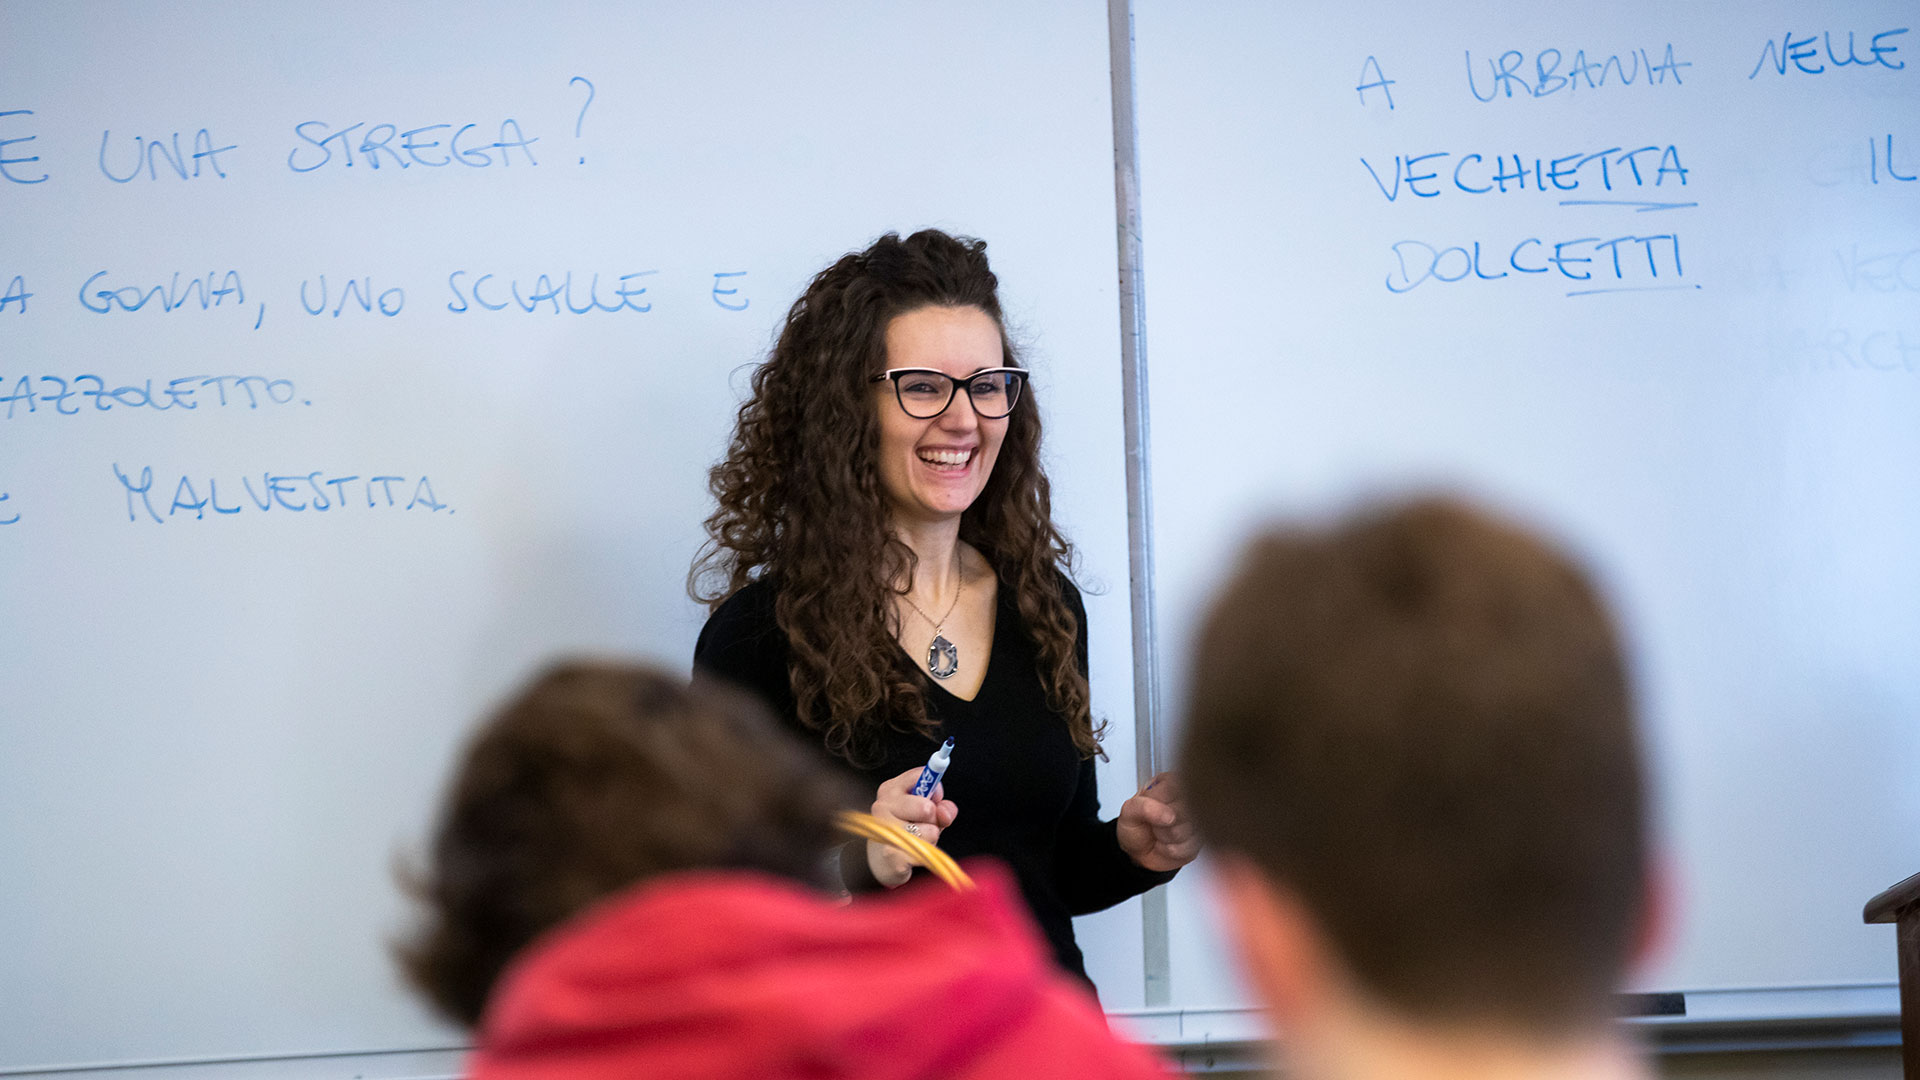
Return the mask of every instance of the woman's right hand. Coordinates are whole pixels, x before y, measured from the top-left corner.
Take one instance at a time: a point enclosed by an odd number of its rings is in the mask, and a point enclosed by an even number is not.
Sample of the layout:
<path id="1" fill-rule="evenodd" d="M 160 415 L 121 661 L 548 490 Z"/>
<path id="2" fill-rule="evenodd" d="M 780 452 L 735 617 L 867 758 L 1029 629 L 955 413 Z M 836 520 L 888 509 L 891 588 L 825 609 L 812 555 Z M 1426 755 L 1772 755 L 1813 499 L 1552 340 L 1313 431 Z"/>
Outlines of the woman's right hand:
<path id="1" fill-rule="evenodd" d="M 879 788 L 870 812 L 874 817 L 907 829 L 929 844 L 937 844 L 941 832 L 952 823 L 958 812 L 957 804 L 944 798 L 943 786 L 936 783 L 931 798 L 913 795 L 913 791 L 922 770 L 915 767 L 885 782 Z M 869 841 L 866 848 L 869 866 L 875 878 L 886 887 L 895 888 L 906 883 L 917 860 L 890 845 Z"/>

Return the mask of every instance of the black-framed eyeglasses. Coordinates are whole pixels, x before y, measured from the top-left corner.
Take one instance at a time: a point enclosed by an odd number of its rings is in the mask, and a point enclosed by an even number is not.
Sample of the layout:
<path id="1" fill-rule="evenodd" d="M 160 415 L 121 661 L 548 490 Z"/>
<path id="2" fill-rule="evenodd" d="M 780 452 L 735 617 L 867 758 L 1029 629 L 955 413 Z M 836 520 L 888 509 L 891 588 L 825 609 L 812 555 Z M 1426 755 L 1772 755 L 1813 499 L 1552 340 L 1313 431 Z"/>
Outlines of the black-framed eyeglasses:
<path id="1" fill-rule="evenodd" d="M 986 368 L 960 380 L 938 370 L 922 368 L 895 368 L 870 376 L 870 383 L 892 381 L 897 401 L 907 415 L 916 419 L 932 419 L 941 415 L 951 404 L 959 387 L 964 385 L 973 408 L 982 419 L 996 419 L 1008 416 L 1018 401 L 1028 372 L 1023 369 L 1009 367 Z"/>

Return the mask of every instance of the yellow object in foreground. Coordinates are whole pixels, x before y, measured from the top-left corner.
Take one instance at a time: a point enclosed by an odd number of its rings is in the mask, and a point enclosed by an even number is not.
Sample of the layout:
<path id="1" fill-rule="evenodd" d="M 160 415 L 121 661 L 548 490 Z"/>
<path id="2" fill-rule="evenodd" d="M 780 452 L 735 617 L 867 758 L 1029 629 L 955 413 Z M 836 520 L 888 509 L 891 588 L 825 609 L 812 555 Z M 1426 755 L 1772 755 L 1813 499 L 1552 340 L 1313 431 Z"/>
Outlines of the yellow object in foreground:
<path id="1" fill-rule="evenodd" d="M 945 852 L 897 826 L 880 820 L 868 813 L 848 810 L 838 813 L 837 822 L 842 830 L 852 835 L 892 846 L 906 853 L 954 889 L 964 891 L 974 889 L 974 882 Z"/>

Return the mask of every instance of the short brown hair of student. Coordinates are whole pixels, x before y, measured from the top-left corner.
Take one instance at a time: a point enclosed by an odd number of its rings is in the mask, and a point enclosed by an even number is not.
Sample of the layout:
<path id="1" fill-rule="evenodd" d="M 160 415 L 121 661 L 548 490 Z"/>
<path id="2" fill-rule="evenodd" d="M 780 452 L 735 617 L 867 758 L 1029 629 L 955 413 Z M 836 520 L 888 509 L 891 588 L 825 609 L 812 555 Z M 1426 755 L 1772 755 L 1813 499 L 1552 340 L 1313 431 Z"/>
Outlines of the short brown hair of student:
<path id="1" fill-rule="evenodd" d="M 1214 848 L 1240 854 L 1303 902 L 1365 991 L 1404 1015 L 1431 1022 L 1480 1024 L 1550 1036 L 1571 1034 L 1603 1019 L 1636 945 L 1643 915 L 1647 849 L 1642 766 L 1631 695 L 1615 630 L 1601 600 L 1582 572 L 1540 540 L 1452 500 L 1430 499 L 1368 511 L 1327 531 L 1275 531 L 1255 539 L 1211 607 L 1193 654 L 1182 764 L 1196 822 Z"/>
<path id="2" fill-rule="evenodd" d="M 748 698 L 636 665 L 565 661 L 544 671 L 480 729 L 467 749 L 446 797 L 425 873 L 404 875 L 424 910 L 423 925 L 394 951 L 407 977 L 445 1014 L 467 1025 L 477 1024 L 494 983 L 510 959 L 540 934 L 607 896 L 657 875 L 698 868 L 751 868 L 810 883 L 818 882 L 824 853 L 835 844 L 833 813 L 852 804 L 851 793 L 817 756 L 781 731 Z"/>

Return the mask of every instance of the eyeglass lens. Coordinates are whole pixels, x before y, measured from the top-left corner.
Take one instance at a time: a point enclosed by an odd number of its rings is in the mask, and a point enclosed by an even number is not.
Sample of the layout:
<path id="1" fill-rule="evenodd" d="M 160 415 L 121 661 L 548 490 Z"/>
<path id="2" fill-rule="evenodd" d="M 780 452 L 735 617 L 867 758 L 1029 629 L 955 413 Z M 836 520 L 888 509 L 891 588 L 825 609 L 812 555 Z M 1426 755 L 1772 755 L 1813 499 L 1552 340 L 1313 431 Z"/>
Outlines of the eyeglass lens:
<path id="1" fill-rule="evenodd" d="M 931 419 L 945 411 L 956 393 L 956 380 L 939 372 L 905 372 L 895 377 L 896 394 L 902 409 L 915 419 Z M 1007 416 L 1018 401 L 1024 378 L 1020 372 L 987 372 L 975 376 L 964 382 L 973 407 L 982 418 L 993 419 Z"/>

